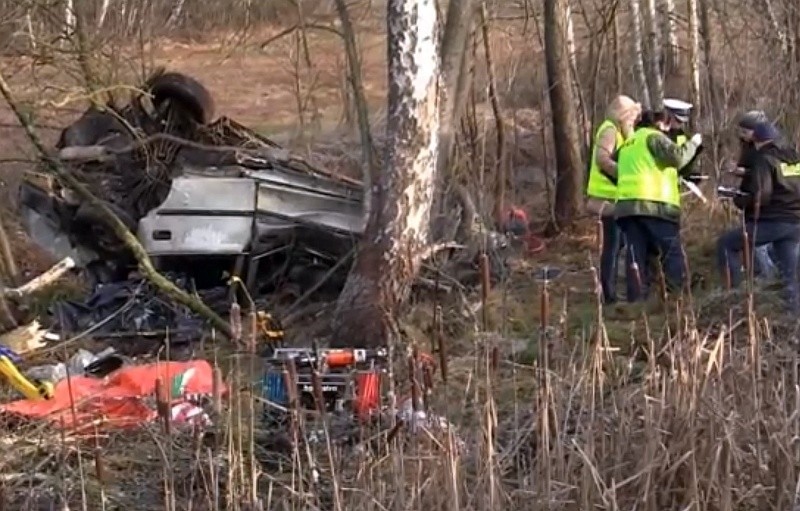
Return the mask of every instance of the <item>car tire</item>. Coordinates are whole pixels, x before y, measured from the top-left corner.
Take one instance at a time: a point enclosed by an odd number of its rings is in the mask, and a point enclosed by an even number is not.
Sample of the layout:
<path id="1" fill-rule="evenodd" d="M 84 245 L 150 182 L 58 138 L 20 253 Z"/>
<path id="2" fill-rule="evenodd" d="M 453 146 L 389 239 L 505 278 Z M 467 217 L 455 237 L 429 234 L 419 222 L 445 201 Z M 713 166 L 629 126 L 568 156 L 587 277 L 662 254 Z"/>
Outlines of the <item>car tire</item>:
<path id="1" fill-rule="evenodd" d="M 186 75 L 179 73 L 170 72 L 161 74 L 151 79 L 147 86 L 147 90 L 153 97 L 153 104 L 157 107 L 168 100 L 177 104 L 189 114 L 193 120 L 202 125 L 209 124 L 215 117 L 215 105 L 211 93 L 198 81 Z"/>

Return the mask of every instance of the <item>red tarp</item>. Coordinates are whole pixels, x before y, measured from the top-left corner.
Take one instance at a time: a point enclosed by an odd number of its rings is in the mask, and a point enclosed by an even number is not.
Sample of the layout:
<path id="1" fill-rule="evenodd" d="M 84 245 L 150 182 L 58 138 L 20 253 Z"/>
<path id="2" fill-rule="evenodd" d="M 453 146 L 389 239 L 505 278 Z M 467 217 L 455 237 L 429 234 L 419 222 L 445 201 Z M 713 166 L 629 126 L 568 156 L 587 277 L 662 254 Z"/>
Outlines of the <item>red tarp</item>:
<path id="1" fill-rule="evenodd" d="M 94 425 L 101 427 L 137 427 L 156 418 L 155 400 L 156 380 L 161 379 L 167 393 L 172 387 L 174 377 L 185 375 L 185 385 L 182 390 L 182 395 L 202 394 L 213 394 L 213 369 L 207 361 L 198 360 L 186 362 L 164 362 L 122 368 L 103 379 L 75 376 L 58 382 L 54 390 L 54 398 L 50 400 L 20 400 L 0 406 L 0 412 L 49 421 L 71 428 Z M 184 401 L 183 397 L 172 395 L 172 403 Z M 220 393 L 226 393 L 226 387 L 220 381 Z"/>

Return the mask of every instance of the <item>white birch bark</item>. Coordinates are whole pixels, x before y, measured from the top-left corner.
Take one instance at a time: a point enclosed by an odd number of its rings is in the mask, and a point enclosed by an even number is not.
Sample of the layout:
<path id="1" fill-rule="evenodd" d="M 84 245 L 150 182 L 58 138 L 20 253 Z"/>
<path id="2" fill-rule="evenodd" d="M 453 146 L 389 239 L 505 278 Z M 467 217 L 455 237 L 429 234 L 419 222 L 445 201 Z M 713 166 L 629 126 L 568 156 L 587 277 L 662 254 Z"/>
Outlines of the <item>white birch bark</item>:
<path id="1" fill-rule="evenodd" d="M 662 39 L 660 36 L 660 21 L 657 10 L 656 4 L 656 0 L 646 0 L 646 7 L 645 11 L 648 29 L 648 54 L 646 60 L 649 65 L 649 86 L 651 107 L 659 111 L 663 105 L 664 94 L 663 89 L 663 80 L 661 67 L 662 57 Z"/>
<path id="2" fill-rule="evenodd" d="M 689 40 L 690 90 L 691 98 L 695 111 L 695 118 L 699 117 L 699 111 L 701 107 L 700 76 L 700 48 L 699 25 L 699 13 L 697 0 L 687 0 L 689 16 Z"/>
<path id="3" fill-rule="evenodd" d="M 644 109 L 650 109 L 652 105 L 644 64 L 642 34 L 641 11 L 640 0 L 630 0 L 632 38 L 631 42 L 634 78 L 638 85 L 640 97 L 640 101 Z"/>
<path id="4" fill-rule="evenodd" d="M 666 51 L 666 59 L 670 66 L 677 66 L 679 59 L 679 46 L 677 34 L 676 13 L 675 0 L 662 0 L 662 14 L 664 38 Z"/>
<path id="5" fill-rule="evenodd" d="M 387 345 L 395 339 L 397 313 L 408 296 L 411 284 L 417 274 L 429 243 L 430 216 L 435 182 L 439 119 L 438 103 L 439 63 L 437 28 L 437 14 L 435 0 L 387 0 L 389 98 L 387 130 L 388 147 L 383 171 L 372 189 L 372 209 L 354 267 L 339 298 L 335 323 L 337 333 L 331 344 L 343 343 L 354 347 Z"/>

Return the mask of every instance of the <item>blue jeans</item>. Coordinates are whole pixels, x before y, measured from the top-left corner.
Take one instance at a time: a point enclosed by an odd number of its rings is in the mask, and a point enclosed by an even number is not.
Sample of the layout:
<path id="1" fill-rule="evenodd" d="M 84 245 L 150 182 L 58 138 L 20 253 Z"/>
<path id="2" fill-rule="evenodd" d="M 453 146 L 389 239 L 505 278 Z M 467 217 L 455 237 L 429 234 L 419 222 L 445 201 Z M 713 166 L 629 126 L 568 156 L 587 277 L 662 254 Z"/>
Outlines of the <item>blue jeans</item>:
<path id="1" fill-rule="evenodd" d="M 753 260 L 754 262 L 754 274 L 759 277 L 766 279 L 774 279 L 778 274 L 778 270 L 776 265 L 773 260 L 774 252 L 772 244 L 755 247 Z"/>
<path id="2" fill-rule="evenodd" d="M 612 303 L 616 302 L 616 288 L 619 254 L 624 242 L 622 232 L 616 220 L 613 216 L 605 216 L 601 218 L 603 234 L 600 263 L 600 279 L 602 290 L 604 303 Z"/>
<path id="3" fill-rule="evenodd" d="M 627 301 L 632 302 L 647 300 L 653 276 L 648 265 L 653 256 L 657 257 L 663 270 L 667 286 L 672 291 L 681 290 L 683 285 L 685 263 L 681 243 L 679 223 L 648 216 L 619 217 L 618 222 L 624 234 L 627 246 L 626 251 Z M 638 273 L 634 270 L 638 266 Z"/>
<path id="4" fill-rule="evenodd" d="M 787 303 L 793 311 L 800 311 L 800 298 L 797 280 L 798 271 L 797 267 L 800 256 L 800 222 L 770 221 L 763 220 L 756 223 L 748 222 L 745 226 L 751 246 L 747 248 L 752 254 L 754 248 L 772 244 L 774 260 L 784 285 Z M 744 249 L 744 236 L 741 228 L 736 228 L 724 233 L 719 239 L 717 245 L 717 254 L 718 264 L 723 277 L 730 276 L 730 282 L 732 286 L 737 286 L 742 282 L 741 255 Z"/>

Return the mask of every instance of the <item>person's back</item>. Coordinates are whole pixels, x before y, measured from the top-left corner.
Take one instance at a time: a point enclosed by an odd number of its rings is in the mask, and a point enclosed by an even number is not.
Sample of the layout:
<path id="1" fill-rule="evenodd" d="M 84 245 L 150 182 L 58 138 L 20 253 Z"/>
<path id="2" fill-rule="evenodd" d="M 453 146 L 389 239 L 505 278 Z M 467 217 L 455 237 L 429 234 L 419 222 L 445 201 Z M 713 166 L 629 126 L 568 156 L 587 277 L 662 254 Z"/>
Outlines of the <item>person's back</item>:
<path id="1" fill-rule="evenodd" d="M 680 222 L 680 197 L 678 173 L 677 169 L 683 167 L 694 155 L 698 144 L 690 140 L 679 146 L 671 141 L 665 133 L 667 121 L 661 112 L 645 112 L 631 137 L 623 145 L 618 154 L 618 190 L 616 210 L 619 217 L 628 216 L 645 216 L 662 218 L 674 222 Z"/>
<path id="2" fill-rule="evenodd" d="M 800 156 L 793 147 L 774 142 L 781 139 L 781 131 L 769 122 L 761 122 L 753 129 L 752 136 L 756 149 L 751 168 L 745 173 L 741 188 L 747 195 L 734 197 L 734 204 L 744 212 L 746 238 L 739 224 L 721 236 L 717 243 L 717 258 L 722 277 L 735 287 L 742 281 L 741 254 L 753 247 L 773 245 L 775 260 L 785 286 L 787 302 L 793 313 L 800 313 L 800 293 L 798 289 L 797 274 L 798 258 L 800 254 Z"/>
<path id="3" fill-rule="evenodd" d="M 769 192 L 769 196 L 759 206 L 758 213 L 752 208 L 745 211 L 745 216 L 756 215 L 760 219 L 767 220 L 772 219 L 777 220 L 800 221 L 800 155 L 796 149 L 788 145 L 769 144 L 763 147 L 753 155 L 752 166 L 754 173 L 748 183 L 754 192 Z M 770 176 L 759 177 L 758 173 L 768 173 L 769 171 Z M 771 182 L 765 185 L 763 179 Z"/>

